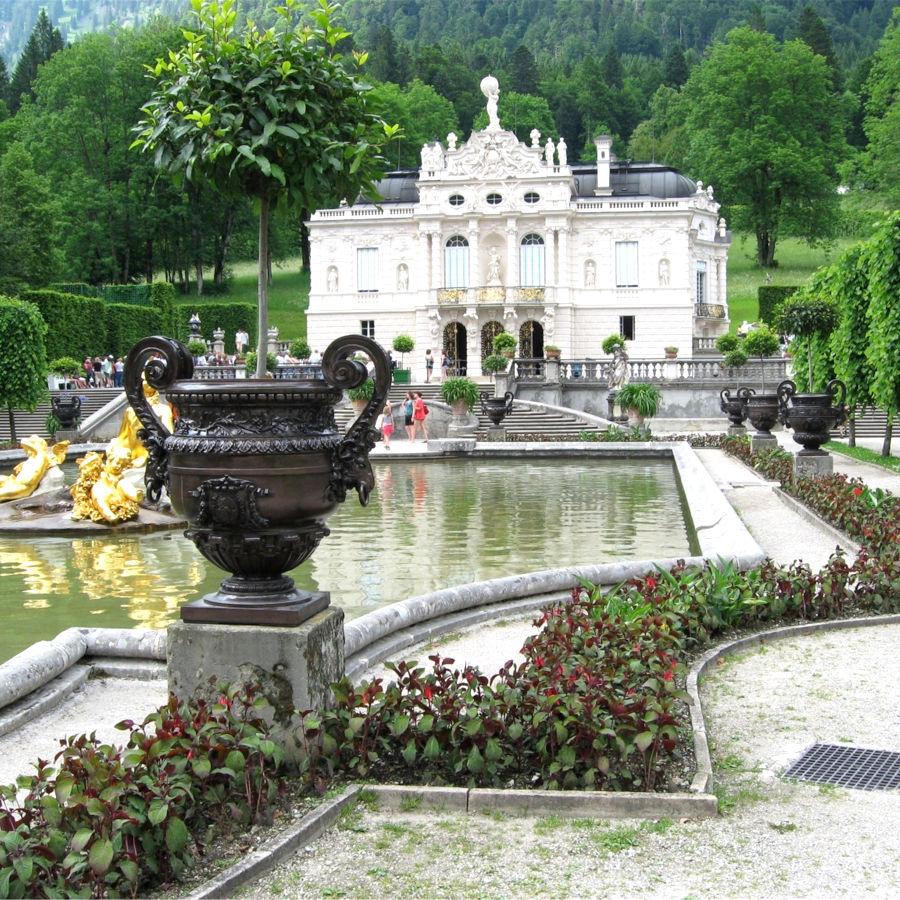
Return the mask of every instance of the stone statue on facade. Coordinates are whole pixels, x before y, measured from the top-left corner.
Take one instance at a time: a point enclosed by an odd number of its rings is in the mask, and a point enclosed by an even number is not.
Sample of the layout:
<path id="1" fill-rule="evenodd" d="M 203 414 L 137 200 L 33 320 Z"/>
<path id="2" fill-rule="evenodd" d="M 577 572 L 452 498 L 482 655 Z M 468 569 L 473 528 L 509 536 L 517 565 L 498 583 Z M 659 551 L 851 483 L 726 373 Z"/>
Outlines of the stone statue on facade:
<path id="1" fill-rule="evenodd" d="M 670 266 L 667 258 L 662 258 L 659 263 L 658 270 L 658 278 L 660 286 L 668 286 L 670 282 Z"/>
<path id="2" fill-rule="evenodd" d="M 497 285 L 501 284 L 500 269 L 500 254 L 496 248 L 491 247 L 487 273 L 487 285 Z"/>
<path id="3" fill-rule="evenodd" d="M 596 283 L 596 267 L 593 260 L 587 260 L 585 264 L 585 268 L 584 281 L 585 287 L 594 287 Z"/>
<path id="4" fill-rule="evenodd" d="M 552 168 L 554 164 L 555 145 L 552 138 L 548 138 L 545 147 L 545 157 L 547 166 Z"/>
<path id="5" fill-rule="evenodd" d="M 500 130 L 500 124 L 498 115 L 499 85 L 497 80 L 493 75 L 489 75 L 482 79 L 480 86 L 482 92 L 487 99 L 487 103 L 486 107 L 489 120 L 487 130 Z"/>
<path id="6" fill-rule="evenodd" d="M 560 137 L 557 147 L 558 166 L 562 167 L 567 165 L 567 145 L 564 138 Z"/>

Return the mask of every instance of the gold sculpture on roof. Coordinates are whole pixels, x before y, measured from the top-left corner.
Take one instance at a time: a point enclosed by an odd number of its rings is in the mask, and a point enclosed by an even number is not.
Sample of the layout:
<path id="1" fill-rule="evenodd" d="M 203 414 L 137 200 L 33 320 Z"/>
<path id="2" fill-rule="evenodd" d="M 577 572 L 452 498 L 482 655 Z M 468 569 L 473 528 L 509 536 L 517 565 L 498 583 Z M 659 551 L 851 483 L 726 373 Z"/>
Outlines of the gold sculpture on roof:
<path id="1" fill-rule="evenodd" d="M 18 464 L 11 475 L 0 477 L 0 502 L 23 498 L 31 496 L 40 484 L 47 472 L 64 461 L 70 441 L 63 441 L 55 444 L 48 450 L 47 441 L 37 435 L 32 435 L 22 440 L 21 444 L 27 455 L 26 460 Z"/>
<path id="2" fill-rule="evenodd" d="M 113 446 L 112 441 L 104 459 L 103 455 L 93 451 L 78 460 L 79 476 L 71 491 L 74 501 L 72 518 L 78 520 L 86 519 L 113 524 L 134 518 L 139 513 L 139 504 L 145 493 L 122 475 L 132 463 L 131 452 L 122 446 Z"/>

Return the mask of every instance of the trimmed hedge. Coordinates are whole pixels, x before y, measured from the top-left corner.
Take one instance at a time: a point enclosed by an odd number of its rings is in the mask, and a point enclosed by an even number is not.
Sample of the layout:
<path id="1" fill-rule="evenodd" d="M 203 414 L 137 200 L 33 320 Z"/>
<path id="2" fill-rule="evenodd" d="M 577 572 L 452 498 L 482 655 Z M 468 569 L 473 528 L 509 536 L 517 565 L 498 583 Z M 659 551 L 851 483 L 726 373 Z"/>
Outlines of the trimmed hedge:
<path id="1" fill-rule="evenodd" d="M 165 334 L 165 330 L 159 310 L 153 308 L 136 306 L 129 304 L 110 304 L 105 306 L 107 318 L 107 335 L 106 344 L 110 353 L 117 357 L 126 355 L 135 343 L 150 335 Z"/>
<path id="2" fill-rule="evenodd" d="M 785 299 L 793 294 L 798 288 L 797 286 L 769 285 L 758 286 L 758 312 L 759 320 L 774 327 L 774 315 L 776 307 Z"/>
<path id="3" fill-rule="evenodd" d="M 188 322 L 194 311 L 198 314 L 201 321 L 200 335 L 208 341 L 213 341 L 213 331 L 220 327 L 225 331 L 225 351 L 229 353 L 234 352 L 234 334 L 243 327 L 249 335 L 249 347 L 256 347 L 258 330 L 257 325 L 257 307 L 253 304 L 227 303 L 199 303 L 195 301 L 186 302 L 182 301 L 176 305 L 177 326 L 174 332 L 178 340 L 187 341 L 190 334 Z"/>
<path id="4" fill-rule="evenodd" d="M 88 356 L 111 352 L 106 341 L 108 308 L 102 299 L 49 290 L 30 290 L 20 294 L 21 299 L 37 306 L 48 327 L 45 339 L 45 345 L 48 359 L 70 356 L 83 360 Z"/>

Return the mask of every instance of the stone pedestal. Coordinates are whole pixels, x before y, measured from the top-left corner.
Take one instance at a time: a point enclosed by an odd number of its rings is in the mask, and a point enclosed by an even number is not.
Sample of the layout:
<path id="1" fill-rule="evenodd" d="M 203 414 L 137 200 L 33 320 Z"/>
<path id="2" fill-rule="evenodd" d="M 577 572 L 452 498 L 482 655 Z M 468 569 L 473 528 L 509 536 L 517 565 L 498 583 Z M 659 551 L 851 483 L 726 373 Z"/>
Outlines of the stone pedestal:
<path id="1" fill-rule="evenodd" d="M 746 434 L 746 430 L 745 426 L 741 425 L 732 425 L 734 424 L 728 426 L 727 431 L 727 436 L 743 436 Z"/>
<path id="2" fill-rule="evenodd" d="M 503 442 L 507 440 L 507 430 L 502 426 L 495 426 L 491 425 L 486 429 L 485 436 L 485 440 L 489 442 Z"/>
<path id="3" fill-rule="evenodd" d="M 833 474 L 833 459 L 831 455 L 825 452 L 816 452 L 808 453 L 800 452 L 794 456 L 794 474 L 800 477 L 814 478 Z"/>
<path id="4" fill-rule="evenodd" d="M 280 743 L 289 758 L 296 758 L 297 747 L 292 733 L 298 722 L 293 710 L 322 710 L 332 705 L 331 684 L 344 675 L 344 653 L 343 610 L 338 607 L 329 607 L 300 625 L 293 627 L 206 624 L 177 622 L 167 629 L 168 684 L 170 692 L 184 700 L 197 696 L 216 700 L 221 694 L 217 684 L 256 685 L 271 705 L 275 728 L 273 738 Z"/>
<path id="5" fill-rule="evenodd" d="M 778 448 L 778 442 L 774 435 L 755 433 L 751 435 L 751 451 L 756 452 L 767 451 Z"/>

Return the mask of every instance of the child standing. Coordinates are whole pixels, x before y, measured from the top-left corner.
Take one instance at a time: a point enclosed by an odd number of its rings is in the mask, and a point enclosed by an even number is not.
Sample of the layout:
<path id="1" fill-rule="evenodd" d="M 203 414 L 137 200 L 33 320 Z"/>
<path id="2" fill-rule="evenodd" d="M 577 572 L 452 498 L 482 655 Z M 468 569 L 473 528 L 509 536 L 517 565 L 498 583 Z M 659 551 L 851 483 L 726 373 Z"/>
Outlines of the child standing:
<path id="1" fill-rule="evenodd" d="M 390 403 L 386 403 L 381 416 L 381 429 L 386 450 L 390 450 L 390 441 L 393 430 L 393 423 L 392 408 Z"/>

